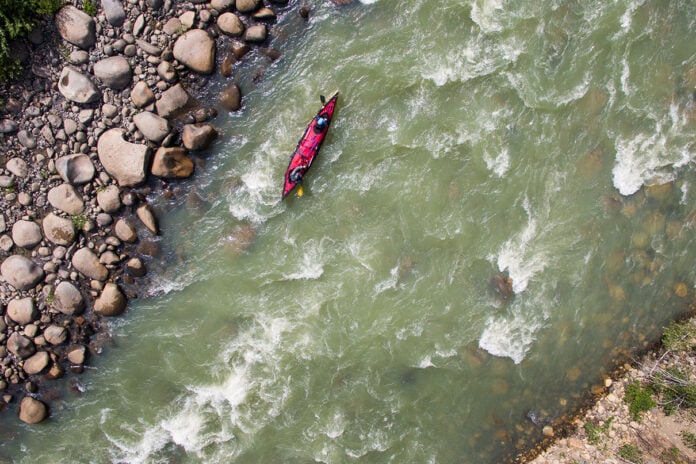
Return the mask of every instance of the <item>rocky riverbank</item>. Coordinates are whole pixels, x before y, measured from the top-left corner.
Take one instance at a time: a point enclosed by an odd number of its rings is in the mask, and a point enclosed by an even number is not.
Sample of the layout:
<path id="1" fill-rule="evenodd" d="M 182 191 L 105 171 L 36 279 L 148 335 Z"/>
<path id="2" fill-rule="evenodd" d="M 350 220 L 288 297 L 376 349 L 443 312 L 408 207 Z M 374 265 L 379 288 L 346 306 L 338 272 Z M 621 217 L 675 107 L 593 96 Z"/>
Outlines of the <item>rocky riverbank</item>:
<path id="1" fill-rule="evenodd" d="M 543 433 L 547 436 L 545 444 L 546 449 L 536 448 L 518 460 L 532 464 L 619 464 L 624 463 L 689 464 L 696 463 L 696 413 L 691 409 L 696 398 L 688 400 L 668 398 L 669 393 L 656 391 L 651 387 L 662 382 L 667 373 L 679 372 L 679 377 L 691 383 L 691 389 L 696 383 L 696 317 L 682 323 L 689 329 L 683 332 L 680 349 L 669 349 L 664 346 L 648 353 L 636 362 L 622 366 L 620 375 L 617 379 L 605 378 L 599 400 L 578 416 L 562 435 L 555 438 L 552 426 L 545 427 Z M 631 401 L 627 400 L 628 392 L 637 386 L 652 397 L 654 402 L 644 401 L 641 408 L 636 407 L 632 411 Z"/>
<path id="2" fill-rule="evenodd" d="M 17 410 L 22 422 L 38 423 L 50 415 L 50 380 L 63 377 L 66 371 L 81 373 L 90 356 L 101 352 L 102 319 L 124 313 L 130 298 L 138 297 L 138 281 L 146 276 L 146 260 L 156 258 L 157 213 L 147 202 L 147 195 L 160 185 L 193 175 L 199 156 L 219 134 L 213 123 L 218 111 L 238 111 L 242 106 L 242 90 L 234 77 L 247 57 L 259 52 L 276 58 L 274 51 L 263 46 L 269 42 L 280 14 L 299 14 L 306 18 L 309 10 L 288 0 L 223 0 L 180 2 L 169 0 L 102 0 L 100 5 L 80 0 L 68 2 L 53 17 L 42 21 L 26 41 L 14 44 L 14 53 L 26 66 L 22 79 L 1 86 L 0 139 L 3 145 L 0 178 L 2 210 L 0 217 L 0 316 L 0 409 Z M 219 72 L 228 82 L 213 104 L 201 105 L 197 98 L 207 75 Z"/>

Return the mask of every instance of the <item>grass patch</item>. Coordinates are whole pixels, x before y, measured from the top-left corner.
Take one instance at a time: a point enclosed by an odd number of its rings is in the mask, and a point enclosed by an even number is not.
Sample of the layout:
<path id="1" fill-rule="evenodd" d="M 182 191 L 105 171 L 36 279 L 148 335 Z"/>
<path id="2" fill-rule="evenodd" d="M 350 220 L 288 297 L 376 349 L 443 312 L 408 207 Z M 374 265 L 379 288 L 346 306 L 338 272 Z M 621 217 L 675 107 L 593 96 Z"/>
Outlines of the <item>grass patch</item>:
<path id="1" fill-rule="evenodd" d="M 85 13 L 92 17 L 94 17 L 95 16 L 97 12 L 97 8 L 95 3 L 91 0 L 84 0 L 83 3 L 82 8 Z"/>
<path id="2" fill-rule="evenodd" d="M 590 422 L 584 422 L 584 428 L 588 442 L 593 445 L 596 445 L 600 443 L 602 437 L 607 435 L 611 427 L 614 417 L 609 417 L 603 426 Z"/>
<path id="3" fill-rule="evenodd" d="M 636 444 L 626 443 L 620 447 L 618 453 L 621 458 L 635 464 L 643 464 L 643 454 Z"/>
<path id="4" fill-rule="evenodd" d="M 696 451 L 696 434 L 686 431 L 682 431 L 680 435 L 685 446 L 694 451 Z"/>
<path id="5" fill-rule="evenodd" d="M 77 230 L 81 230 L 83 229 L 87 221 L 87 219 L 85 215 L 81 213 L 80 214 L 72 216 L 72 221 Z"/>
<path id="6" fill-rule="evenodd" d="M 643 386 L 640 382 L 636 381 L 626 386 L 624 400 L 629 406 L 629 410 L 634 421 L 640 422 L 642 418 L 641 414 L 650 410 L 657 405 L 656 401 L 652 398 L 653 390 L 648 386 Z"/>
<path id="7" fill-rule="evenodd" d="M 696 348 L 696 326 L 691 324 L 689 320 L 679 322 L 672 322 L 668 327 L 664 328 L 662 341 L 665 348 L 671 351 L 688 351 Z"/>

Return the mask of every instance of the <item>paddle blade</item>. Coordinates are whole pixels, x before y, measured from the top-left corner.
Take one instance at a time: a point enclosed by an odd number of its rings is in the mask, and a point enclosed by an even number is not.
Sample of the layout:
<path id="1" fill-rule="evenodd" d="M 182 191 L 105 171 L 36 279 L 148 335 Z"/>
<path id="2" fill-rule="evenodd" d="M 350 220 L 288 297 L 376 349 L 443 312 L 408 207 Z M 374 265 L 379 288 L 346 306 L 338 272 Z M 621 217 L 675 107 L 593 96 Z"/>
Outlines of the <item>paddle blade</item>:
<path id="1" fill-rule="evenodd" d="M 325 104 L 326 103 L 326 99 L 324 95 L 320 95 L 320 100 L 322 104 Z"/>
<path id="2" fill-rule="evenodd" d="M 298 188 L 297 192 L 298 196 L 298 197 L 302 197 L 304 192 L 303 189 L 304 188 L 300 185 Z"/>

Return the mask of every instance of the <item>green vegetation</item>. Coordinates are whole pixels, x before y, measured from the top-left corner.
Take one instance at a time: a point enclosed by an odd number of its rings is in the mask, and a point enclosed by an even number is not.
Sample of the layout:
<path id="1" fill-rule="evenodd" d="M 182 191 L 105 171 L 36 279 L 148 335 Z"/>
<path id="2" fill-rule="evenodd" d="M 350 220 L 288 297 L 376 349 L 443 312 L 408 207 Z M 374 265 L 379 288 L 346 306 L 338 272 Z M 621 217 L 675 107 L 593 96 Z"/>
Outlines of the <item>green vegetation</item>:
<path id="1" fill-rule="evenodd" d="M 72 217 L 72 221 L 77 230 L 82 230 L 85 225 L 87 221 L 87 219 L 85 215 L 81 213 L 80 214 L 73 216 Z"/>
<path id="2" fill-rule="evenodd" d="M 591 422 L 584 422 L 584 428 L 588 442 L 593 445 L 596 445 L 600 443 L 602 436 L 607 435 L 611 427 L 614 417 L 608 418 L 604 425 L 595 424 Z"/>
<path id="3" fill-rule="evenodd" d="M 626 443 L 619 448 L 619 456 L 623 459 L 635 464 L 642 464 L 643 460 L 642 451 L 634 444 Z"/>
<path id="4" fill-rule="evenodd" d="M 657 405 L 656 401 L 652 397 L 653 392 L 651 388 L 642 386 L 639 381 L 636 381 L 626 386 L 624 400 L 629 406 L 629 410 L 634 421 L 641 421 L 641 413 L 648 411 Z"/>
<path id="5" fill-rule="evenodd" d="M 696 383 L 689 380 L 688 372 L 676 367 L 665 369 L 656 369 L 655 373 L 651 376 L 652 387 L 657 393 L 661 394 L 660 405 L 663 407 L 665 414 L 670 415 L 681 409 L 688 409 L 696 407 Z"/>
<path id="6" fill-rule="evenodd" d="M 21 70 L 20 63 L 10 56 L 10 45 L 12 40 L 26 36 L 34 27 L 39 15 L 53 15 L 62 5 L 62 0 L 0 0 L 0 82 L 16 77 Z"/>
<path id="7" fill-rule="evenodd" d="M 97 9 L 96 4 L 91 1 L 93 0 L 84 0 L 83 3 L 82 7 L 84 12 L 90 16 L 94 17 L 97 13 Z"/>
<path id="8" fill-rule="evenodd" d="M 680 453 L 678 447 L 672 447 L 667 450 L 664 450 L 660 455 L 660 461 L 664 464 L 685 464 L 683 460 L 680 457 Z"/>
<path id="9" fill-rule="evenodd" d="M 669 326 L 664 329 L 662 341 L 666 349 L 672 351 L 687 351 L 696 348 L 696 327 L 687 320 L 682 322 L 672 322 Z"/>
<path id="10" fill-rule="evenodd" d="M 680 435 L 684 444 L 689 448 L 694 451 L 696 451 L 696 434 L 686 431 L 682 431 Z"/>

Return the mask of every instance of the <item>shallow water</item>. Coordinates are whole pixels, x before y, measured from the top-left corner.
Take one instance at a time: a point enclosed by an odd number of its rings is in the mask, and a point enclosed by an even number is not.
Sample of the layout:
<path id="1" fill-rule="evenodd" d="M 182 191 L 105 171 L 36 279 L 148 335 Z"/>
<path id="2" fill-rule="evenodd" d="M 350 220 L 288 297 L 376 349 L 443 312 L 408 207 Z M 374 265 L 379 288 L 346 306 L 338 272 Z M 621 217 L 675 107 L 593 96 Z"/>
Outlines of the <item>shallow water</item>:
<path id="1" fill-rule="evenodd" d="M 694 295 L 694 102 L 696 79 L 696 6 L 690 1 L 486 1 L 378 0 L 337 8 L 329 2 L 312 1 L 314 14 L 306 27 L 292 15 L 279 24 L 283 57 L 268 68 L 260 82 L 244 77 L 245 110 L 217 118 L 222 134 L 178 199 L 150 198 L 162 216 L 164 265 L 151 261 L 150 297 L 132 303 L 126 316 L 110 323 L 115 345 L 91 360 L 95 368 L 77 378 L 85 393 L 66 393 L 53 403 L 52 419 L 38 427 L 25 427 L 0 445 L 0 452 L 15 462 L 328 462 L 498 463 L 539 442 L 543 425 L 556 423 L 575 409 L 618 359 L 656 339 L 662 326 L 686 310 Z M 319 104 L 318 94 L 341 89 L 338 109 L 325 144 L 305 183 L 305 196 L 279 201 L 287 158 Z M 506 299 L 490 282 L 500 272 L 511 277 L 513 294 Z"/>

